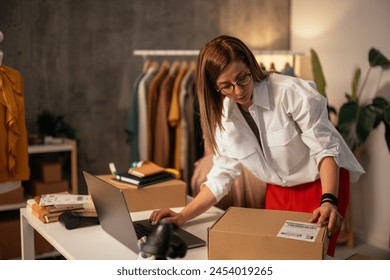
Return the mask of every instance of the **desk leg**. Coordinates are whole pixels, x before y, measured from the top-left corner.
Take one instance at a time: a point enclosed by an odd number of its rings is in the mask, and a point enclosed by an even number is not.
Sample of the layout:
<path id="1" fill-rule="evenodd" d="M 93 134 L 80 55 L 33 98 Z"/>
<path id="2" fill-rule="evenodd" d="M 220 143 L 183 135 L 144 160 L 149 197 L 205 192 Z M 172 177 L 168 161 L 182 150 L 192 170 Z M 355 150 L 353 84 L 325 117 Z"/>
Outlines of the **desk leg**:
<path id="1" fill-rule="evenodd" d="M 25 216 L 21 213 L 20 216 L 21 236 L 21 247 L 22 259 L 25 260 L 31 260 L 35 259 L 35 251 L 34 234 L 34 230 L 32 226 L 29 223 Z"/>
<path id="2" fill-rule="evenodd" d="M 77 171 L 77 142 L 74 140 L 68 139 L 67 142 L 69 144 L 72 146 L 71 155 L 71 193 L 78 194 L 78 176 Z"/>

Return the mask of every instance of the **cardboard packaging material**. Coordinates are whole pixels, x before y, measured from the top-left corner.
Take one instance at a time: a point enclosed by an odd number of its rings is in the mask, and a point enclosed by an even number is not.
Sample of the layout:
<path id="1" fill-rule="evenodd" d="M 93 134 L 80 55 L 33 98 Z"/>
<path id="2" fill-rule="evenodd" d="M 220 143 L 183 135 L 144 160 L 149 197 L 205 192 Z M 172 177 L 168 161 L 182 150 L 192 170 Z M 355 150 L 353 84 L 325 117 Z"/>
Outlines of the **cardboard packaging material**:
<path id="1" fill-rule="evenodd" d="M 46 183 L 57 182 L 62 180 L 62 175 L 61 164 L 58 162 L 42 162 L 40 168 L 41 180 Z"/>
<path id="2" fill-rule="evenodd" d="M 4 193 L 0 194 L 0 205 L 17 203 L 25 201 L 24 200 L 24 189 L 23 187 L 19 187 L 15 189 Z"/>
<path id="3" fill-rule="evenodd" d="M 208 258 L 212 260 L 233 259 L 262 260 L 319 260 L 324 259 L 327 251 L 328 243 L 327 231 L 325 227 L 318 227 L 314 224 L 307 224 L 312 214 L 299 212 L 272 210 L 230 207 L 213 225 L 209 230 L 208 235 Z"/>
<path id="4" fill-rule="evenodd" d="M 0 243 L 0 259 L 16 259 L 21 257 L 21 243 L 20 224 L 20 220 L 19 211 L 8 211 L 0 213 L 0 230 L 1 234 Z M 35 254 L 41 254 L 53 251 L 54 248 L 37 232 L 34 229 L 35 245 Z"/>
<path id="5" fill-rule="evenodd" d="M 176 207 L 182 207 L 186 205 L 186 183 L 183 181 L 175 179 L 154 184 L 141 188 L 137 189 L 137 187 L 130 184 L 120 182 L 113 180 L 112 181 L 113 175 L 99 175 L 97 177 L 123 190 L 128 206 L 129 211 L 140 211 L 149 210 L 167 207 L 169 208 Z"/>
<path id="6" fill-rule="evenodd" d="M 31 184 L 29 187 L 29 193 L 34 196 L 45 194 L 56 193 L 66 192 L 69 191 L 69 183 L 67 180 L 63 180 L 55 182 L 46 183 L 42 181 L 36 180 L 31 180 Z"/>

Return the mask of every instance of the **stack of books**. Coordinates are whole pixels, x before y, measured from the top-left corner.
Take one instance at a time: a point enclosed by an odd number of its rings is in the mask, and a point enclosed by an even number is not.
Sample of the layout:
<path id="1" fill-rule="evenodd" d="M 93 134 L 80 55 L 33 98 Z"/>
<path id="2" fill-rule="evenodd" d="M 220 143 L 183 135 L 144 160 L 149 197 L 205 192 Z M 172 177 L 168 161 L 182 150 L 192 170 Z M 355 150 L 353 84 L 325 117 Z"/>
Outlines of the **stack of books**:
<path id="1" fill-rule="evenodd" d="M 89 196 L 81 195 L 73 195 L 69 194 L 59 193 L 60 194 L 40 195 L 36 196 L 32 199 L 27 200 L 27 208 L 32 214 L 34 216 L 42 222 L 45 223 L 50 223 L 58 221 L 59 217 L 62 213 L 67 211 L 71 211 L 93 216 L 97 214 L 93 206 L 91 208 L 90 200 Z M 72 202 L 73 198 L 77 200 L 77 196 L 79 198 L 79 202 Z M 45 196 L 51 196 L 48 200 Z M 64 199 L 68 201 L 63 204 Z M 62 202 L 57 198 L 61 197 Z M 55 202 L 56 198 L 58 200 L 56 204 Z"/>
<path id="2" fill-rule="evenodd" d="M 175 179 L 175 175 L 167 171 L 166 172 L 164 168 L 157 165 L 153 163 L 148 162 L 139 167 L 130 168 L 127 172 L 115 172 L 115 176 L 114 179 L 118 181 L 128 183 L 138 187 L 139 188 L 154 184 L 165 181 Z"/>

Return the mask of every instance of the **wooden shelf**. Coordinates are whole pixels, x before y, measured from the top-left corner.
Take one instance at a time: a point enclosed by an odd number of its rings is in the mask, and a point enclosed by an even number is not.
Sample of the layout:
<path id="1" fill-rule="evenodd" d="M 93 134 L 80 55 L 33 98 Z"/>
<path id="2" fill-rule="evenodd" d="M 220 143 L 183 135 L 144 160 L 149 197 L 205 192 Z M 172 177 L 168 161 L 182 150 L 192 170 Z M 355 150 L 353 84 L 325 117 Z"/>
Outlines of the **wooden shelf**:
<path id="1" fill-rule="evenodd" d="M 30 145 L 28 148 L 28 154 L 32 154 L 54 153 L 59 152 L 70 152 L 71 154 L 71 193 L 78 194 L 78 189 L 77 166 L 77 144 L 75 140 L 69 139 L 64 139 L 63 143 L 57 144 L 52 144 Z"/>
<path id="2" fill-rule="evenodd" d="M 9 204 L 0 205 L 0 212 L 4 211 L 17 210 L 26 206 L 26 204 L 27 198 L 25 201 L 17 203 Z"/>
<path id="3" fill-rule="evenodd" d="M 63 152 L 72 151 L 73 148 L 71 144 L 67 143 L 68 144 L 63 143 L 65 144 L 57 144 L 37 145 L 30 145 L 28 148 L 28 153 L 31 154 L 47 153 L 58 152 Z"/>

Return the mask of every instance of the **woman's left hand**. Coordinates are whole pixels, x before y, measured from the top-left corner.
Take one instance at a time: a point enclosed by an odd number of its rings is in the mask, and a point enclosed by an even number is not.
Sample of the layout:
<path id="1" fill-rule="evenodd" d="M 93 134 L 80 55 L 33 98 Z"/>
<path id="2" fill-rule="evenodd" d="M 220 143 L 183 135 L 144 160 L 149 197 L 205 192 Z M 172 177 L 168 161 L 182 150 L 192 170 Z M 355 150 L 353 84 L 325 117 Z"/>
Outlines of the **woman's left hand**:
<path id="1" fill-rule="evenodd" d="M 312 219 L 311 217 L 310 222 L 316 222 L 318 226 L 322 226 L 327 224 L 328 232 L 328 237 L 330 237 L 334 232 L 338 231 L 341 227 L 343 220 L 342 216 L 338 213 L 337 208 L 337 207 L 332 204 L 328 202 L 325 202 L 313 212 Z"/>

